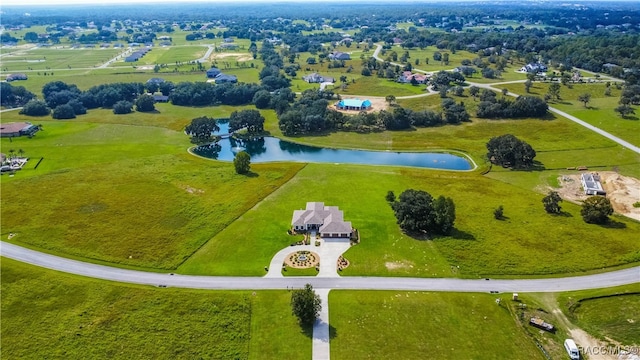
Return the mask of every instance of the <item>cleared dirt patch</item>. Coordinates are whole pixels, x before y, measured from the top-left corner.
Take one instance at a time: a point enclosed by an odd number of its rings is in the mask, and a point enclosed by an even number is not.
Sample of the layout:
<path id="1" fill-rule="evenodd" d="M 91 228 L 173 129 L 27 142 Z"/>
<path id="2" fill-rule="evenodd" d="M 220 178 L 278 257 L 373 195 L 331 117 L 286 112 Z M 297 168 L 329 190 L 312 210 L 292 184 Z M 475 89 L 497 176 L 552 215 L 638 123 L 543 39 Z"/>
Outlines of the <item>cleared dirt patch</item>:
<path id="1" fill-rule="evenodd" d="M 614 209 L 614 211 L 621 214 L 636 220 L 640 220 L 640 208 L 634 208 L 633 204 L 640 201 L 640 180 L 632 177 L 624 176 L 612 171 L 597 172 L 601 179 L 601 182 Z M 581 202 L 588 198 L 583 191 L 580 179 L 580 173 L 566 174 L 559 177 L 558 180 L 560 187 L 557 191 L 563 199 L 574 202 Z"/>
<path id="2" fill-rule="evenodd" d="M 230 57 L 236 57 L 238 62 L 239 61 L 249 61 L 254 60 L 252 55 L 247 53 L 217 53 L 213 52 L 210 57 L 210 60 L 217 59 L 222 59 Z"/>
<path id="3" fill-rule="evenodd" d="M 392 270 L 405 269 L 413 268 L 413 263 L 405 261 L 396 261 L 394 262 L 387 262 L 386 261 L 385 266 L 388 270 Z"/>

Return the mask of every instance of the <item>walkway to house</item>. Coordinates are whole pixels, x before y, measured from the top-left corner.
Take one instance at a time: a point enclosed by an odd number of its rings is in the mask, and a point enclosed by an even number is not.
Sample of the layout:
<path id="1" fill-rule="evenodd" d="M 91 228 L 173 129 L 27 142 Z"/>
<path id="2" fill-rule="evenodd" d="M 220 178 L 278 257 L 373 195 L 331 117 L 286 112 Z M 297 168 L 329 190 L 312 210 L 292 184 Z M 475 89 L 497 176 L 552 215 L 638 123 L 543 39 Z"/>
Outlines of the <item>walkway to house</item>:
<path id="1" fill-rule="evenodd" d="M 312 245 L 299 245 L 286 247 L 274 255 L 269 265 L 269 270 L 265 277 L 274 278 L 283 277 L 282 272 L 282 266 L 287 256 L 294 252 L 305 250 L 317 253 L 320 257 L 320 268 L 317 277 L 323 277 L 328 278 L 335 277 L 339 277 L 337 270 L 337 259 L 351 247 L 349 238 L 334 238 L 326 239 L 324 238 L 320 240 L 321 246 L 315 246 L 315 236 L 311 236 Z"/>
<path id="2" fill-rule="evenodd" d="M 313 327 L 312 350 L 312 360 L 326 360 L 330 359 L 330 343 L 329 320 L 329 303 L 328 296 L 331 289 L 315 289 L 316 294 L 320 296 L 322 307 L 318 317 L 314 323 Z"/>

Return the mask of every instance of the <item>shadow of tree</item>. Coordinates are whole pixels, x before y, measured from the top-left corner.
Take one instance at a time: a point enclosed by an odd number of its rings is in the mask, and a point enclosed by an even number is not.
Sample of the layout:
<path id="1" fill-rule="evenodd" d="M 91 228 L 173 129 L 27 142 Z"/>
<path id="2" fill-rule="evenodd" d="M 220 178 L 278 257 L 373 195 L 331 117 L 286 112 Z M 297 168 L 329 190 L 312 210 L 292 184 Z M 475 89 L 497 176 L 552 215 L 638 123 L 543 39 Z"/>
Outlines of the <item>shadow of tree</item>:
<path id="1" fill-rule="evenodd" d="M 559 217 L 573 217 L 573 215 L 565 211 L 561 211 L 558 213 L 553 214 L 554 216 Z"/>
<path id="2" fill-rule="evenodd" d="M 313 338 L 313 325 L 305 324 L 300 324 L 301 330 L 302 333 L 307 337 L 311 339 Z"/>
<path id="3" fill-rule="evenodd" d="M 259 174 L 252 171 L 250 171 L 245 174 L 243 174 L 247 177 L 254 178 L 259 177 Z"/>
<path id="4" fill-rule="evenodd" d="M 338 336 L 337 331 L 337 330 L 334 326 L 330 325 L 329 326 L 329 336 L 330 340 L 336 338 Z"/>
<path id="5" fill-rule="evenodd" d="M 615 220 L 611 219 L 610 219 L 605 223 L 603 224 L 599 224 L 601 227 L 611 229 L 624 229 L 627 227 L 625 223 L 619 222 Z"/>

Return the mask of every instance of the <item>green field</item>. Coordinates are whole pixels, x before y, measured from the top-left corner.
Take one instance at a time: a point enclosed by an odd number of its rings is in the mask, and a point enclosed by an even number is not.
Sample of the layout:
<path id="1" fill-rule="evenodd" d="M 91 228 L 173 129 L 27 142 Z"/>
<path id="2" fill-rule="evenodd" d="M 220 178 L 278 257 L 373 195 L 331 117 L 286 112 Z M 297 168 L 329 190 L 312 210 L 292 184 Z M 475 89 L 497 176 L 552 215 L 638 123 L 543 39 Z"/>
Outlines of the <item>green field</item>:
<path id="1" fill-rule="evenodd" d="M 97 358 L 128 359 L 135 358 L 178 359 L 210 358 L 221 359 L 261 359 L 268 358 L 309 359 L 311 355 L 310 329 L 302 330 L 291 313 L 289 304 L 290 294 L 285 291 L 209 291 L 165 289 L 118 284 L 69 275 L 39 268 L 3 258 L 1 269 L 2 300 L 0 334 L 3 358 L 26 359 L 59 358 Z"/>
<path id="2" fill-rule="evenodd" d="M 604 82 L 589 84 L 572 84 L 570 88 L 566 86 L 562 86 L 560 92 L 561 100 L 550 102 L 550 105 L 577 117 L 586 122 L 602 129 L 635 145 L 640 147 L 640 122 L 637 117 L 638 107 L 634 107 L 636 111 L 636 116 L 632 116 L 626 119 L 621 118 L 614 110 L 617 107 L 621 91 L 617 89 L 613 84 L 611 87 L 611 96 L 606 96 L 604 94 L 606 87 Z M 541 97 L 547 93 L 549 84 L 535 82 L 529 93 L 533 95 Z M 508 84 L 499 86 L 500 88 L 504 87 L 515 93 L 526 95 L 523 84 Z M 578 101 L 578 96 L 587 93 L 591 95 L 591 99 L 585 108 L 584 103 Z"/>
<path id="3" fill-rule="evenodd" d="M 607 342 L 615 341 L 627 346 L 640 345 L 640 285 L 636 284 L 625 287 L 574 292 L 561 294 L 559 301 L 563 310 L 574 323 L 595 336 Z"/>
<path id="4" fill-rule="evenodd" d="M 541 205 L 542 195 L 475 174 L 385 167 L 309 164 L 292 179 L 218 234 L 182 265 L 177 271 L 184 273 L 260 275 L 274 253 L 290 244 L 292 238 L 284 233 L 290 222 L 292 209 L 303 208 L 305 201 L 317 200 L 340 207 L 346 218 L 361 232 L 362 242 L 344 254 L 351 265 L 342 272 L 346 275 L 407 276 L 435 277 L 499 275 L 506 276 L 570 273 L 640 261 L 637 243 L 634 235 L 640 228 L 640 224 L 620 217 L 614 219 L 621 224 L 619 229 L 587 225 L 580 218 L 578 205 L 563 204 L 567 216 L 548 216 Z M 401 233 L 384 196 L 389 189 L 398 193 L 408 188 L 424 189 L 435 196 L 444 195 L 454 198 L 457 213 L 456 229 L 452 235 L 429 241 L 415 240 Z M 493 220 L 492 210 L 500 204 L 504 205 L 509 221 Z M 342 189 L 339 193 L 325 189 Z M 238 237 L 246 240 L 238 245 Z"/>
<path id="5" fill-rule="evenodd" d="M 2 69 L 4 73 L 18 72 L 29 70 L 39 71 L 43 73 L 63 69 L 92 68 L 100 65 L 115 57 L 125 50 L 115 49 L 102 49 L 98 48 L 88 49 L 84 48 L 76 49 L 72 49 L 68 46 L 64 48 L 36 48 L 29 50 L 13 52 L 2 57 Z"/>
<path id="6" fill-rule="evenodd" d="M 189 140 L 180 132 L 191 118 L 203 115 L 227 118 L 233 107 L 184 108 L 159 103 L 157 113 L 116 116 L 108 110 L 94 110 L 72 121 L 41 121 L 46 128 L 33 139 L 19 138 L 12 143 L 2 140 L 3 148 L 23 149 L 32 159 L 46 158 L 36 171 L 29 166 L 13 178 L 2 177 L 2 199 L 3 233 L 14 232 L 20 234 L 13 241 L 57 253 L 132 266 L 167 269 L 178 267 L 184 273 L 261 275 L 274 253 L 292 242 L 283 232 L 288 228 L 292 209 L 298 209 L 311 199 L 337 205 L 362 232 L 364 241 L 346 254 L 352 264 L 344 273 L 350 275 L 434 276 L 531 275 L 578 272 L 640 261 L 633 235 L 640 224 L 616 217 L 617 229 L 584 224 L 577 205 L 564 204 L 568 217 L 551 217 L 543 212 L 539 185 L 554 185 L 554 180 L 568 166 L 583 165 L 584 154 L 598 148 L 588 167 L 618 167 L 624 173 L 633 175 L 640 172 L 638 157 L 568 120 L 475 121 L 466 125 L 373 134 L 337 133 L 326 136 L 294 139 L 327 146 L 402 150 L 465 149 L 486 169 L 482 159 L 487 138 L 509 131 L 527 140 L 536 148 L 545 171 L 515 172 L 499 168 L 482 177 L 477 174 L 401 168 L 310 164 L 299 172 L 303 164 L 266 164 L 253 166 L 257 177 L 235 176 L 230 164 L 199 159 L 185 153 Z M 416 241 L 401 234 L 383 197 L 389 189 L 399 193 L 407 188 L 418 188 L 454 198 L 458 214 L 457 229 L 452 236 L 430 241 Z M 279 136 L 274 112 L 266 110 L 267 129 Z M 504 205 L 508 221 L 494 221 L 491 213 L 499 205 Z M 31 119 L 12 112 L 3 117 L 3 121 Z M 424 99 L 426 106 L 438 106 L 440 98 L 433 96 Z M 44 194 L 37 191 L 16 191 L 21 188 L 58 189 Z M 616 256 L 604 256 L 602 244 Z M 347 189 L 336 194 L 325 189 Z M 539 263 L 538 257 L 554 260 Z M 38 204 L 28 208 L 22 204 Z"/>
<path id="7" fill-rule="evenodd" d="M 2 177 L 2 233 L 17 232 L 16 241 L 51 251 L 91 259 L 143 267 L 173 269 L 200 246 L 292 176 L 302 165 L 288 164 L 255 165 L 260 176 L 248 177 L 236 175 L 231 164 L 207 161 L 187 154 L 188 138 L 179 132 L 160 127 L 80 122 L 43 122 L 45 130 L 32 139 L 20 138 L 10 144 L 3 138 L 2 147 L 21 149 L 33 159 L 45 158 L 37 170 L 33 170 L 36 160 L 14 178 Z M 31 189 L 58 189 L 54 191 L 18 191 L 24 187 Z M 23 204 L 36 204 L 29 210 Z M 106 116 L 117 121 L 118 117 Z"/>
<path id="8" fill-rule="evenodd" d="M 497 306 L 492 295 L 483 294 L 432 293 L 397 291 L 335 291 L 330 292 L 330 322 L 333 333 L 331 340 L 331 353 L 333 358 L 341 359 L 384 358 L 411 359 L 545 359 L 523 330 L 518 327 L 505 306 Z"/>

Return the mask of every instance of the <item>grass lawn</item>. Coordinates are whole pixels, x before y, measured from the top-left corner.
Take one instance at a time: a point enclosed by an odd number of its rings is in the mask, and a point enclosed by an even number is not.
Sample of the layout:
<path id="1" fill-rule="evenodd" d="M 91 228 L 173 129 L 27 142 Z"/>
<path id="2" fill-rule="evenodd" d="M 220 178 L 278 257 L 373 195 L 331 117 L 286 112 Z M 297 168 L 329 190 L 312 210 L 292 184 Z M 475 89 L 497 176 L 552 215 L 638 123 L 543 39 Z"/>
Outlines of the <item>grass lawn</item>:
<path id="1" fill-rule="evenodd" d="M 253 166 L 257 176 L 251 177 L 236 175 L 231 164 L 204 160 L 187 154 L 188 138 L 180 132 L 153 126 L 139 126 L 68 121 L 64 122 L 43 122 L 45 130 L 32 139 L 19 138 L 11 143 L 2 138 L 2 146 L 23 149 L 34 161 L 14 177 L 2 176 L 2 233 L 17 232 L 16 242 L 67 255 L 134 266 L 164 269 L 173 269 L 214 235 L 294 175 L 302 164 L 266 164 Z M 44 160 L 35 171 L 33 167 L 42 156 Z"/>
<path id="2" fill-rule="evenodd" d="M 73 70 L 59 71 L 55 72 L 55 76 L 47 76 L 28 73 L 29 80 L 11 83 L 15 86 L 23 86 L 28 90 L 42 98 L 42 89 L 45 84 L 55 81 L 62 81 L 68 84 L 76 84 L 80 90 L 86 90 L 99 84 L 104 84 L 122 82 L 139 82 L 144 83 L 149 79 L 155 77 L 160 77 L 172 82 L 177 83 L 185 81 L 206 81 L 206 76 L 204 71 L 194 72 L 172 72 L 172 67 L 165 71 L 164 69 L 158 73 L 154 73 L 153 70 L 141 70 L 131 67 L 121 68 L 85 70 Z"/>
<path id="3" fill-rule="evenodd" d="M 124 51 L 119 49 L 103 49 L 99 48 L 91 49 L 82 48 L 78 49 L 67 48 L 40 48 L 27 51 L 14 52 L 3 56 L 2 61 L 3 72 L 17 72 L 23 70 L 55 71 L 59 69 L 90 68 L 98 66 L 115 57 Z"/>
<path id="4" fill-rule="evenodd" d="M 410 58 L 407 60 L 418 69 L 426 71 L 430 71 L 449 70 L 454 68 L 460 66 L 463 59 L 473 60 L 478 55 L 465 51 L 456 51 L 455 54 L 445 49 L 444 50 L 438 49 L 433 46 L 429 46 L 424 49 L 415 48 L 409 49 L 404 49 L 399 45 L 394 45 L 390 50 L 386 50 L 384 55 L 381 50 L 379 57 L 385 60 L 394 50 L 397 54 L 399 59 L 408 50 Z M 434 60 L 433 55 L 437 51 L 442 54 L 449 53 L 449 62 L 447 65 L 443 62 Z M 420 60 L 419 65 L 414 65 L 416 58 Z M 428 59 L 428 63 L 427 65 L 426 59 Z"/>
<path id="5" fill-rule="evenodd" d="M 1 344 L 4 358 L 36 359 L 49 358 L 105 358 L 120 359 L 143 358 L 165 359 L 188 358 L 218 358 L 249 359 L 272 358 L 307 359 L 311 357 L 311 341 L 307 331 L 302 331 L 291 313 L 289 304 L 290 294 L 285 291 L 206 291 L 157 288 L 119 284 L 70 275 L 43 269 L 3 258 L 1 268 L 2 303 Z"/>
<path id="6" fill-rule="evenodd" d="M 315 267 L 304 269 L 294 268 L 287 266 L 286 267 L 281 273 L 285 276 L 316 276 L 319 272 Z"/>
<path id="7" fill-rule="evenodd" d="M 548 216 L 541 205 L 542 195 L 472 173 L 441 172 L 429 170 L 343 165 L 309 164 L 292 179 L 214 237 L 178 269 L 180 273 L 262 275 L 273 254 L 292 243 L 291 237 L 286 234 L 293 210 L 303 207 L 306 201 L 323 201 L 328 205 L 339 206 L 347 220 L 361 231 L 362 242 L 344 254 L 351 265 L 342 272 L 346 275 L 448 277 L 476 277 L 486 275 L 508 276 L 571 273 L 640 261 L 640 254 L 635 235 L 640 229 L 640 223 L 620 218 L 615 219 L 621 228 L 609 228 L 585 224 L 580 217 L 578 205 L 562 204 L 567 216 Z M 452 197 L 456 205 L 456 231 L 450 236 L 430 241 L 415 240 L 401 233 L 390 208 L 383 197 L 390 189 L 398 194 L 407 188 L 424 189 L 435 196 L 444 195 Z M 494 221 L 492 211 L 502 203 L 508 220 Z"/>
<path id="8" fill-rule="evenodd" d="M 586 122 L 602 129 L 635 145 L 640 147 L 640 122 L 637 116 L 632 116 L 625 119 L 620 117 L 614 110 L 618 105 L 619 98 L 621 91 L 617 90 L 615 86 L 611 85 L 611 96 L 605 96 L 604 94 L 606 87 L 604 82 L 599 83 L 573 84 L 571 88 L 562 85 L 560 92 L 561 100 L 559 101 L 550 102 L 550 105 L 577 117 Z M 549 84 L 547 83 L 535 83 L 531 90 L 531 94 L 542 97 L 547 93 Z M 515 93 L 525 94 L 524 85 L 520 84 L 508 84 L 500 87 L 504 87 Z M 591 94 L 591 101 L 585 107 L 584 103 L 578 101 L 578 96 L 582 94 Z M 634 107 L 638 112 L 638 107 Z"/>
<path id="9" fill-rule="evenodd" d="M 446 359 L 544 359 L 543 355 L 514 320 L 505 306 L 496 306 L 495 296 L 487 294 L 434 293 L 395 291 L 335 291 L 330 292 L 331 355 L 337 359 L 349 358 Z"/>
<path id="10" fill-rule="evenodd" d="M 410 84 L 402 84 L 395 81 L 374 76 L 365 77 L 363 76 L 355 80 L 355 83 L 349 82 L 348 81 L 346 90 L 341 90 L 341 85 L 338 81 L 334 86 L 334 91 L 342 96 L 359 95 L 379 96 L 382 97 L 389 95 L 402 96 L 421 94 L 425 92 L 425 86 L 414 86 Z"/>
<path id="11" fill-rule="evenodd" d="M 640 283 L 624 287 L 564 293 L 559 296 L 559 302 L 565 313 L 574 323 L 595 336 L 603 340 L 611 339 L 627 346 L 640 345 Z"/>

